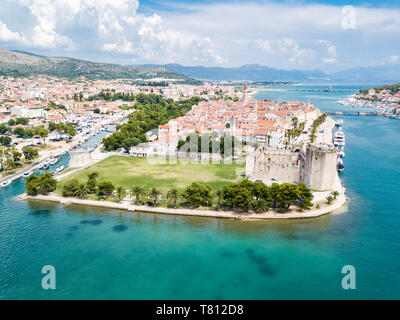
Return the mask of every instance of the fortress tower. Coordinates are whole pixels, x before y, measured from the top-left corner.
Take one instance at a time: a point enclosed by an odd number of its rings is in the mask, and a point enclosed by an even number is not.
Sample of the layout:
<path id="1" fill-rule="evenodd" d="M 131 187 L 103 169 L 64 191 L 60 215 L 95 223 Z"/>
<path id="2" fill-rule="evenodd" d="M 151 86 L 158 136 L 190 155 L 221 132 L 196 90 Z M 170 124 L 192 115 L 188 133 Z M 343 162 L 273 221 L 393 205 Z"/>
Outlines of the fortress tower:
<path id="1" fill-rule="evenodd" d="M 338 176 L 336 168 L 337 155 L 335 149 L 324 148 L 312 145 L 307 147 L 306 150 L 305 164 L 303 180 L 305 184 L 316 190 L 336 190 L 337 186 Z"/>
<path id="2" fill-rule="evenodd" d="M 89 149 L 78 149 L 69 152 L 70 156 L 70 160 L 69 165 L 70 168 L 76 168 L 83 167 L 87 166 L 91 164 L 91 157 Z"/>
<path id="3" fill-rule="evenodd" d="M 340 190 L 340 181 L 338 177 L 336 166 L 336 150 L 320 146 L 312 145 L 301 151 L 301 147 L 295 146 L 286 149 L 261 147 L 246 157 L 246 174 L 249 178 L 262 181 L 268 185 L 275 182 L 280 183 L 296 183 L 301 182 L 305 184 L 310 188 L 320 191 Z"/>

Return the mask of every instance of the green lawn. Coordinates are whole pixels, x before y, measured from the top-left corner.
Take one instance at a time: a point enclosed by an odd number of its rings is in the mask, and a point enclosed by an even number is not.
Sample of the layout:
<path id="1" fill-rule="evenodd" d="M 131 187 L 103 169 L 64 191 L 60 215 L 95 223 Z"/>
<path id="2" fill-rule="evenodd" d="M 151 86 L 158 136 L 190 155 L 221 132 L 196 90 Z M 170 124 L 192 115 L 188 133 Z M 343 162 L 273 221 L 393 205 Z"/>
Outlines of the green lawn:
<path id="1" fill-rule="evenodd" d="M 245 172 L 245 164 L 211 164 L 191 163 L 179 161 L 177 164 L 152 164 L 147 159 L 118 156 L 112 156 L 80 172 L 68 177 L 60 182 L 61 187 L 67 181 L 75 178 L 82 182 L 86 182 L 88 174 L 95 171 L 99 173 L 100 179 L 113 182 L 116 186 L 121 186 L 130 190 L 133 186 L 138 185 L 148 189 L 155 187 L 164 193 L 173 188 L 181 190 L 193 182 L 201 182 L 210 184 L 214 191 L 222 188 L 227 183 L 238 181 L 241 179 L 240 174 Z"/>

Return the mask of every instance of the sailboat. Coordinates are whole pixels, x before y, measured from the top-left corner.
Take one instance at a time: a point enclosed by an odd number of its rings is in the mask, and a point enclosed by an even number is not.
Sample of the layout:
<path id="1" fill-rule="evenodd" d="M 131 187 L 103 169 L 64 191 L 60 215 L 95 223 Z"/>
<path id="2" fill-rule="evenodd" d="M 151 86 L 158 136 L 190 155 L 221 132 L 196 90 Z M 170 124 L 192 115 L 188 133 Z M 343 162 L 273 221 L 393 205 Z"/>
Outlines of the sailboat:
<path id="1" fill-rule="evenodd" d="M 329 88 L 324 89 L 323 91 L 326 92 L 333 92 L 333 89 L 331 84 L 330 83 Z"/>

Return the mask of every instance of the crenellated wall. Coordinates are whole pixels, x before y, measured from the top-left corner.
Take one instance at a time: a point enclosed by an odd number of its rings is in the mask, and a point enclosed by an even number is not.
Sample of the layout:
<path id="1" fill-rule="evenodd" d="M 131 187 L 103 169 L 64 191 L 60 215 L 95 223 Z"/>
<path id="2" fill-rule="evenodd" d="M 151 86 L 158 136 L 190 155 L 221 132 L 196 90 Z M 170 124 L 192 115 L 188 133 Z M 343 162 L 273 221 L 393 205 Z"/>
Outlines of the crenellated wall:
<path id="1" fill-rule="evenodd" d="M 294 183 L 303 182 L 312 189 L 321 190 L 336 190 L 338 178 L 336 167 L 336 150 L 311 146 L 302 151 L 300 147 L 295 147 L 284 149 L 260 147 L 252 154 L 246 158 L 246 173 L 248 177 L 257 180 L 261 180 L 268 185 L 275 182 L 280 183 Z"/>
<path id="2" fill-rule="evenodd" d="M 302 159 L 300 155 L 300 150 L 296 150 L 271 148 L 262 147 L 255 152 L 253 157 L 249 156 L 248 161 L 246 161 L 246 171 L 250 177 L 256 180 L 261 180 L 268 185 L 276 182 L 280 183 L 287 182 L 295 183 L 300 181 L 300 168 L 302 165 Z"/>

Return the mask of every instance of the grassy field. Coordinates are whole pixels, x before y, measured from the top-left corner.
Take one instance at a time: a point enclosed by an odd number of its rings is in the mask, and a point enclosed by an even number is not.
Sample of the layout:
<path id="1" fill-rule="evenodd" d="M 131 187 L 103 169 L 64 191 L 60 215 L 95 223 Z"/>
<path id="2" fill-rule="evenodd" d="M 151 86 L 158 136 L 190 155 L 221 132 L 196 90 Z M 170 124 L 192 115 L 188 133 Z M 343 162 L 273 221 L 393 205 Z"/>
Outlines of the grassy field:
<path id="1" fill-rule="evenodd" d="M 217 164 L 185 163 L 179 162 L 176 164 L 155 164 L 149 163 L 147 159 L 116 156 L 112 156 L 80 172 L 65 179 L 60 182 L 61 187 L 67 181 L 75 178 L 84 184 L 87 180 L 88 174 L 95 171 L 99 173 L 101 180 L 109 181 L 118 186 L 130 189 L 136 185 L 149 189 L 155 187 L 164 193 L 168 191 L 172 188 L 176 188 L 182 190 L 193 182 L 201 182 L 210 184 L 213 190 L 221 189 L 227 183 L 238 181 L 241 179 L 240 174 L 244 172 L 245 168 L 244 164 Z"/>

